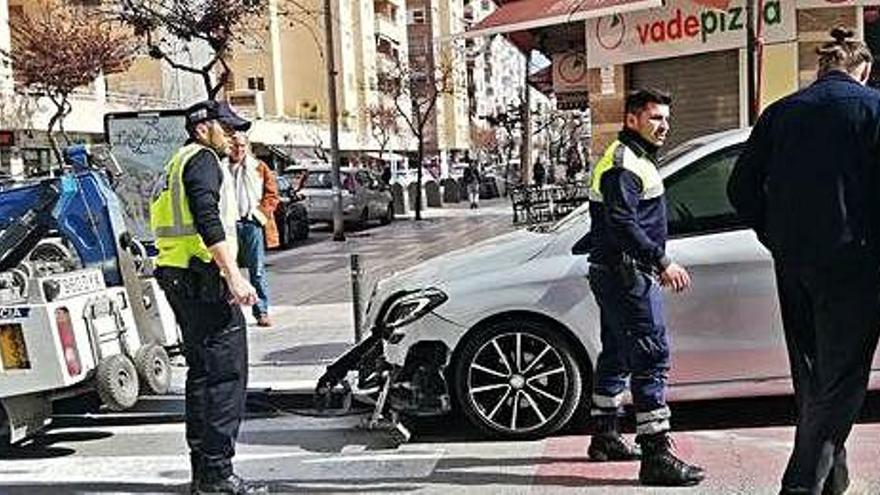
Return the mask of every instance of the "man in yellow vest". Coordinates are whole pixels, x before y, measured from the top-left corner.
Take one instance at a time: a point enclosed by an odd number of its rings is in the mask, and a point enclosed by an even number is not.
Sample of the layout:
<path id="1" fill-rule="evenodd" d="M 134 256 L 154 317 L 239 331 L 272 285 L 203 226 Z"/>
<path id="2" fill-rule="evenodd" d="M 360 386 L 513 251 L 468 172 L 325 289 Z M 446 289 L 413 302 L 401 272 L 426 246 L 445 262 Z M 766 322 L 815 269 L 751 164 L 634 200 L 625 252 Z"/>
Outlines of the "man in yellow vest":
<path id="1" fill-rule="evenodd" d="M 166 166 L 164 187 L 151 204 L 151 224 L 159 251 L 156 276 L 173 310 L 182 332 L 184 353 L 188 367 L 186 386 L 186 433 L 192 468 L 191 493 L 255 493 L 255 488 L 233 473 L 232 463 L 239 426 L 244 413 L 247 375 L 247 346 L 244 317 L 240 306 L 256 303 L 256 292 L 236 267 L 235 240 L 228 235 L 236 230 L 237 208 L 223 173 L 219 157 L 228 154 L 233 132 L 248 130 L 250 123 L 237 115 L 224 102 L 204 101 L 186 110 L 186 125 L 190 139 L 170 160 Z"/>
<path id="2" fill-rule="evenodd" d="M 670 412 L 665 400 L 669 358 L 669 345 L 664 322 L 661 284 L 679 293 L 691 284 L 687 270 L 669 259 L 665 252 L 667 232 L 663 181 L 656 167 L 656 154 L 668 134 L 671 97 L 653 90 L 638 90 L 626 98 L 624 128 L 593 169 L 589 193 L 591 222 L 589 283 L 600 309 L 602 350 L 596 362 L 591 413 L 596 421 L 597 432 L 592 438 L 587 455 L 594 461 L 641 459 L 639 480 L 644 485 L 681 486 L 698 484 L 704 477 L 703 469 L 684 462 L 673 453 L 669 436 Z M 618 418 L 628 379 L 636 414 L 638 448 L 627 443 L 619 433 Z"/>

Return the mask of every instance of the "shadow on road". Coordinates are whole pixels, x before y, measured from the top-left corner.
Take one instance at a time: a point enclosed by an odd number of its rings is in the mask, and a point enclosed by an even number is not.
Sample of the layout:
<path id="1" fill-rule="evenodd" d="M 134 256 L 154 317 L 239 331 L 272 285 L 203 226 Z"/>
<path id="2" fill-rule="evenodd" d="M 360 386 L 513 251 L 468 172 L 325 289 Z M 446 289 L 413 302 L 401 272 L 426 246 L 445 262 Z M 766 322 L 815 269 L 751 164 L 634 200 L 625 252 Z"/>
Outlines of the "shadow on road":
<path id="1" fill-rule="evenodd" d="M 2 487 L 2 494 L 8 495 L 44 494 L 49 493 L 56 495 L 79 495 L 85 493 L 115 493 L 189 493 L 189 482 L 171 485 L 163 484 L 113 482 L 101 483 L 75 483 L 53 484 L 49 482 L 42 482 L 38 484 L 22 485 L 8 485 Z"/>

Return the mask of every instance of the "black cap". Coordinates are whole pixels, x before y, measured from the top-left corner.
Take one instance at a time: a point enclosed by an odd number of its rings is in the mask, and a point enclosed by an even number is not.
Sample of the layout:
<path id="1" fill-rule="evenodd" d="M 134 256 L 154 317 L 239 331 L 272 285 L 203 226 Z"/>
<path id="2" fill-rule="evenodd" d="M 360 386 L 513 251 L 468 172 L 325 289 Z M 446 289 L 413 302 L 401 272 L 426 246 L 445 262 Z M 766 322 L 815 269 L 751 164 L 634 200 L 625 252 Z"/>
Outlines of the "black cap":
<path id="1" fill-rule="evenodd" d="M 210 100 L 206 100 L 195 104 L 186 110 L 186 117 L 188 126 L 194 126 L 201 122 L 212 120 L 216 120 L 225 125 L 237 131 L 246 131 L 251 127 L 251 123 L 236 114 L 228 103 Z"/>

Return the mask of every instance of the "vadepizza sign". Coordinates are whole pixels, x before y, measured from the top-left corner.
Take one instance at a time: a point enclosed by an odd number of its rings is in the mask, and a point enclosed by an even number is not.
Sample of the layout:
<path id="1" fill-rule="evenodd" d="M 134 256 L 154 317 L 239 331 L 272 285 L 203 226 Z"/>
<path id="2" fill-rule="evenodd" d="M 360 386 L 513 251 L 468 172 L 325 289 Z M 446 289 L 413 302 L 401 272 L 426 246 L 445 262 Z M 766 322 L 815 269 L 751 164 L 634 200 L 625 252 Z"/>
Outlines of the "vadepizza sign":
<path id="1" fill-rule="evenodd" d="M 700 53 L 745 47 L 746 21 L 745 0 L 733 0 L 727 9 L 715 9 L 698 5 L 690 0 L 669 0 L 663 7 L 587 20 L 587 55 L 589 68 Z M 762 11 L 765 43 L 773 43 L 792 41 L 796 39 L 795 2 L 788 0 L 765 0 Z"/>

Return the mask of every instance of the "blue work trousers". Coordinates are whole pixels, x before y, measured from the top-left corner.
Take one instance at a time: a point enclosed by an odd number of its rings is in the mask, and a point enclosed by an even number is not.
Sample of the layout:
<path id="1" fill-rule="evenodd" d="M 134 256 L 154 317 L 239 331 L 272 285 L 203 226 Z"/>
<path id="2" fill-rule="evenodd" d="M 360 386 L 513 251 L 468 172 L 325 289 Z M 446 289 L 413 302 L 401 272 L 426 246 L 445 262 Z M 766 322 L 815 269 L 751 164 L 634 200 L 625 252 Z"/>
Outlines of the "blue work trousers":
<path id="1" fill-rule="evenodd" d="M 248 270 L 250 282 L 256 290 L 258 299 L 257 303 L 252 306 L 252 312 L 255 319 L 268 314 L 268 306 L 269 291 L 265 265 L 265 244 L 263 227 L 257 221 L 247 220 L 237 222 L 237 232 L 239 247 L 239 264 Z"/>
<path id="2" fill-rule="evenodd" d="M 592 416 L 620 414 L 621 400 L 629 379 L 636 416 L 638 434 L 654 434 L 669 430 L 670 412 L 665 399 L 668 373 L 670 366 L 670 353 L 663 313 L 663 302 L 659 283 L 650 275 L 631 266 L 592 265 L 590 269 L 590 285 L 600 309 L 600 333 L 602 348 L 598 358 L 594 380 Z"/>

